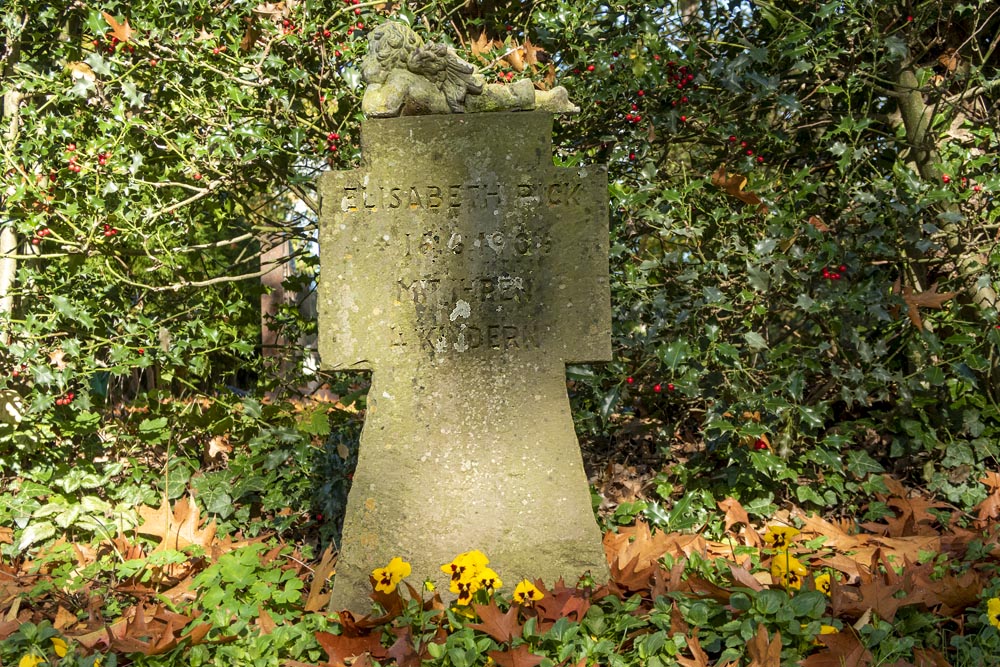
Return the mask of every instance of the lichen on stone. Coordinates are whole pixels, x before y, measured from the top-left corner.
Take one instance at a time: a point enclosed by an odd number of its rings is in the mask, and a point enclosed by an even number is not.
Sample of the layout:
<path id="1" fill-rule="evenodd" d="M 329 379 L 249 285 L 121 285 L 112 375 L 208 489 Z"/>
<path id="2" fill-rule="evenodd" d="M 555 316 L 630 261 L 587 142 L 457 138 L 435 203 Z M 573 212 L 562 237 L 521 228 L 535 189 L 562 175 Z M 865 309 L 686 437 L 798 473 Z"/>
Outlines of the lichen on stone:
<path id="1" fill-rule="evenodd" d="M 403 23 L 389 21 L 377 26 L 369 36 L 369 51 L 362 64 L 362 74 L 367 86 L 361 108 L 367 117 L 385 117 L 472 112 L 540 110 L 556 113 L 577 113 L 580 109 L 570 102 L 565 88 L 560 86 L 548 91 L 537 91 L 529 80 L 522 80 L 510 85 L 487 84 L 472 64 L 460 58 L 452 48 L 444 44 L 426 43 L 411 29 Z"/>

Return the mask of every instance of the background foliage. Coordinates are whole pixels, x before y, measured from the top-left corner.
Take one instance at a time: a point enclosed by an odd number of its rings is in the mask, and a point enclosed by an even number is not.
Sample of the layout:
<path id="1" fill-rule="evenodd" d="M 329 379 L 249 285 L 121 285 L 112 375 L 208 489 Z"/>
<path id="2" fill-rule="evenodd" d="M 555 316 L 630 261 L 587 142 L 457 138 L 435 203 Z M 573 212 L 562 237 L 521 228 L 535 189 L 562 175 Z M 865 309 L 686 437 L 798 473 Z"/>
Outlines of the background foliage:
<path id="1" fill-rule="evenodd" d="M 616 361 L 602 368 L 570 368 L 574 409 L 590 461 L 647 462 L 658 474 L 645 497 L 614 515 L 622 523 L 643 511 L 651 522 L 670 530 L 704 524 L 716 501 L 732 494 L 759 517 L 790 501 L 813 509 L 878 516 L 885 506 L 863 503 L 884 489 L 881 473 L 890 472 L 964 509 L 987 497 L 979 478 L 996 463 L 1000 426 L 997 375 L 998 110 L 996 41 L 1000 12 L 988 1 L 575 2 L 261 2 L 206 0 L 167 3 L 7 0 L 0 14 L 3 105 L 0 226 L 13 247 L 0 269 L 0 554 L 18 560 L 61 535 L 82 540 L 106 538 L 139 523 L 136 507 L 188 495 L 226 531 L 331 540 L 349 483 L 366 378 L 318 372 L 309 346 L 317 331 L 308 300 L 317 273 L 315 176 L 323 169 L 348 168 L 358 159 L 360 71 L 367 30 L 388 15 L 411 22 L 424 37 L 451 43 L 491 78 L 565 84 L 584 112 L 558 123 L 558 160 L 610 164 Z M 288 294 L 265 320 L 279 343 L 261 345 L 262 276 L 280 270 Z"/>

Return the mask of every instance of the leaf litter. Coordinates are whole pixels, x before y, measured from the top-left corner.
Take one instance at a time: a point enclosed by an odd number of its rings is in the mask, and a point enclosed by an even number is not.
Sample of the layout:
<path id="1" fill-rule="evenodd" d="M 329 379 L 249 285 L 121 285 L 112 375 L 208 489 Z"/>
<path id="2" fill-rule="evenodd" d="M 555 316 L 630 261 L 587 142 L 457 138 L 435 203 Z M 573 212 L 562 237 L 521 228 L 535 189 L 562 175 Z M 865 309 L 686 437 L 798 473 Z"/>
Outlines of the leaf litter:
<path id="1" fill-rule="evenodd" d="M 120 535 L 96 544 L 72 543 L 63 538 L 31 558 L 0 563 L 0 641 L 14 632 L 22 623 L 47 621 L 86 650 L 156 655 L 204 642 L 211 628 L 188 603 L 196 599 L 195 576 L 226 553 L 266 540 L 265 536 L 247 540 L 218 535 L 215 523 L 202 518 L 194 501 L 184 499 L 138 510 L 144 521 L 133 536 Z M 812 573 L 831 572 L 829 614 L 843 622 L 844 630 L 818 636 L 818 649 L 801 663 L 806 667 L 874 664 L 856 630 L 874 615 L 891 622 L 903 607 L 915 606 L 961 626 L 964 611 L 977 604 L 992 575 L 987 562 L 971 562 L 961 571 L 934 568 L 941 554 L 951 562 L 962 562 L 973 543 L 988 562 L 1000 559 L 1000 473 L 989 473 L 981 479 L 989 495 L 969 516 L 908 489 L 890 477 L 884 478 L 888 493 L 876 499 L 892 511 L 880 521 L 829 520 L 793 507 L 777 512 L 767 523 L 797 527 L 792 546 Z M 751 555 L 762 548 L 764 525 L 753 525 L 747 511 L 732 497 L 718 503 L 726 535 L 721 541 L 693 532 L 655 532 L 643 520 L 604 535 L 604 546 L 613 579 L 597 588 L 568 587 L 564 582 L 534 582 L 544 595 L 533 608 L 499 608 L 494 600 L 474 608 L 480 622 L 468 625 L 495 639 L 504 649 L 489 652 L 495 664 L 532 667 L 542 660 L 524 645 L 511 645 L 524 628 L 519 616 L 534 617 L 538 632 L 545 633 L 560 617 L 579 622 L 594 602 L 611 594 L 623 599 L 639 594 L 643 602 L 634 614 L 649 613 L 656 598 L 669 593 L 728 602 L 733 593 L 777 586 L 762 563 L 756 570 Z M 341 634 L 316 632 L 316 640 L 329 657 L 325 665 L 370 664 L 372 659 L 416 666 L 430 657 L 426 646 L 448 640 L 444 626 L 431 635 L 415 639 L 409 626 L 390 628 L 396 640 L 386 647 L 382 630 L 405 610 L 398 590 L 394 595 L 372 594 L 386 614 L 357 619 L 346 610 L 336 615 Z M 112 552 L 126 562 L 146 562 L 153 554 L 172 552 L 182 557 L 145 563 L 150 576 L 121 577 L 107 591 L 85 582 L 74 593 L 72 606 L 58 585 L 38 586 L 56 580 L 52 557 L 70 558 L 78 572 Z M 281 567 L 293 569 L 308 592 L 299 605 L 302 615 L 324 613 L 329 600 L 329 581 L 336 568 L 336 553 L 331 546 L 310 563 L 297 548 Z M 671 606 L 671 632 L 684 634 L 688 655 L 677 656 L 681 665 L 711 665 L 695 629 L 686 624 L 675 601 Z M 745 647 L 750 666 L 771 665 L 780 653 L 781 639 L 761 625 Z M 713 581 L 685 567 L 690 558 L 727 561 L 729 576 Z M 923 648 L 913 652 L 920 665 L 947 666 L 949 662 L 935 649 Z M 278 624 L 262 605 L 254 628 L 261 634 L 270 634 Z M 425 612 L 443 616 L 445 606 L 437 594 L 422 603 Z M 125 602 L 116 618 L 105 618 L 108 593 Z M 258 552 L 263 563 L 278 558 L 283 546 Z M 412 598 L 421 599 L 418 591 L 407 585 Z M 9 543 L 13 536 L 3 532 L 0 538 Z"/>

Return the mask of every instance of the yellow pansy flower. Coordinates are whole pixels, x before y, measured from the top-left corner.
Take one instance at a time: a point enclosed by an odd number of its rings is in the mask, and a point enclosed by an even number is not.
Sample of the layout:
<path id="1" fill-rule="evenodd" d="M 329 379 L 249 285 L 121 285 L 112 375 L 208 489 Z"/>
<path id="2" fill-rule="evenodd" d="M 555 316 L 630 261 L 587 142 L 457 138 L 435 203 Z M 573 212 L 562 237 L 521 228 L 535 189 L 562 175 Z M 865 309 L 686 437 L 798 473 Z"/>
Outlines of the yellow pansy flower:
<path id="1" fill-rule="evenodd" d="M 483 588 L 492 591 L 503 586 L 503 582 L 495 571 L 488 567 L 484 567 L 478 571 L 475 578 L 481 586 Z"/>
<path id="2" fill-rule="evenodd" d="M 798 559 L 791 555 L 786 551 L 779 551 L 773 558 L 771 564 L 771 573 L 773 580 L 786 588 L 795 589 L 800 589 L 802 584 L 803 578 L 808 574 L 808 570 Z"/>
<path id="3" fill-rule="evenodd" d="M 31 653 L 23 655 L 18 663 L 18 667 L 35 667 L 46 660 L 40 656 Z"/>
<path id="4" fill-rule="evenodd" d="M 513 601 L 520 605 L 527 606 L 531 606 L 537 601 L 544 597 L 543 593 L 529 580 L 525 579 L 516 585 L 513 595 Z"/>
<path id="5" fill-rule="evenodd" d="M 474 577 L 477 572 L 488 565 L 489 561 L 487 557 L 481 552 L 477 550 L 473 550 L 461 554 L 455 557 L 452 562 L 441 566 L 441 569 L 444 573 L 449 574 L 452 581 L 456 582 L 464 578 Z"/>
<path id="6" fill-rule="evenodd" d="M 1000 629 L 1000 598 L 996 597 L 987 600 L 987 611 L 990 624 L 999 629 Z"/>
<path id="7" fill-rule="evenodd" d="M 469 580 L 452 581 L 450 588 L 450 592 L 458 594 L 457 604 L 461 605 L 469 605 L 474 594 L 482 587 L 476 579 L 467 579 Z"/>
<path id="8" fill-rule="evenodd" d="M 771 547 L 775 549 L 787 549 L 794 537 L 798 535 L 801 531 L 789 526 L 768 526 L 763 540 Z"/>
<path id="9" fill-rule="evenodd" d="M 392 559 L 386 567 L 382 568 L 377 568 L 372 572 L 372 576 L 375 580 L 376 584 L 375 590 L 387 593 L 392 593 L 402 579 L 410 575 L 412 565 L 398 557 Z"/>
<path id="10" fill-rule="evenodd" d="M 815 577 L 814 582 L 816 590 L 821 592 L 828 596 L 831 596 L 831 575 L 827 572 Z"/>
<path id="11" fill-rule="evenodd" d="M 59 637 L 52 637 L 51 641 L 53 645 L 53 649 L 58 657 L 63 657 L 67 654 L 68 650 L 68 646 L 65 640 Z"/>

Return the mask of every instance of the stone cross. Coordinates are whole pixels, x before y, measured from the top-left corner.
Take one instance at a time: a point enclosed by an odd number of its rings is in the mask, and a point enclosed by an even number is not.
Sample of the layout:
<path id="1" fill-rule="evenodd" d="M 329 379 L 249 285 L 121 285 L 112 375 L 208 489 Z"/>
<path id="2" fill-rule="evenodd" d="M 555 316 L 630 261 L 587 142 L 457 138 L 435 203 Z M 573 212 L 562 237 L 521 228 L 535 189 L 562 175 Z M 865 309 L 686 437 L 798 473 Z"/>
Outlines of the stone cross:
<path id="1" fill-rule="evenodd" d="M 361 125 L 362 168 L 324 174 L 321 180 L 319 319 L 321 360 L 326 369 L 360 369 L 373 371 L 357 468 L 349 498 L 330 608 L 370 612 L 370 572 L 398 555 L 412 564 L 415 586 L 430 578 L 447 591 L 447 578 L 438 567 L 471 548 L 484 552 L 508 587 L 525 577 L 553 582 L 561 576 L 570 585 L 587 572 L 600 582 L 609 576 L 565 388 L 565 363 L 610 360 L 610 295 L 608 269 L 607 177 L 604 167 L 554 167 L 551 152 L 552 115 L 535 111 L 371 119 Z"/>

